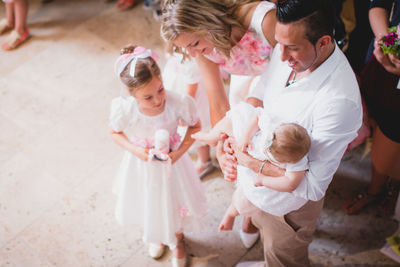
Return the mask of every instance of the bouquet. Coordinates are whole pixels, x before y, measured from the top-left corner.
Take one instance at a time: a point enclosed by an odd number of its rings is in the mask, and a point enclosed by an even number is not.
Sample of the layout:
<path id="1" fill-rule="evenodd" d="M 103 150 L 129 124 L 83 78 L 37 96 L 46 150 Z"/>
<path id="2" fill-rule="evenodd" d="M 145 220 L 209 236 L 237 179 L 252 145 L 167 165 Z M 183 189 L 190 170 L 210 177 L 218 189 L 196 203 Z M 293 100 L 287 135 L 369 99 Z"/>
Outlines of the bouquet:
<path id="1" fill-rule="evenodd" d="M 400 32 L 400 28 L 399 30 L 397 25 L 392 27 L 388 28 L 388 34 L 382 37 L 381 43 L 381 47 L 384 54 L 392 54 L 398 57 L 400 56 L 400 37 L 399 39 Z"/>

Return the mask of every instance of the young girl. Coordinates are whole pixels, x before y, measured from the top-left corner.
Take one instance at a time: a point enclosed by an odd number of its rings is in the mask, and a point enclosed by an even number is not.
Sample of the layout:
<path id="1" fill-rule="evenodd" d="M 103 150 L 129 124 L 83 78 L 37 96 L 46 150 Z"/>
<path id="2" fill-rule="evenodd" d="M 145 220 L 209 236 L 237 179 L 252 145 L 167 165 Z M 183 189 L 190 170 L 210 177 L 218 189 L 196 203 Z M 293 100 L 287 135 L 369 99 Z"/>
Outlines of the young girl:
<path id="1" fill-rule="evenodd" d="M 207 131 L 211 129 L 210 115 L 209 110 L 209 104 L 203 81 L 202 80 L 200 71 L 195 60 L 190 58 L 185 58 L 183 61 L 183 54 L 174 52 L 172 46 L 167 56 L 167 61 L 163 73 L 164 86 L 169 90 L 177 90 L 177 91 L 191 96 L 195 101 L 201 123 L 201 127 L 203 131 Z M 197 151 L 197 155 L 196 170 L 201 179 L 213 171 L 215 167 L 212 163 L 210 155 L 210 146 L 203 142 L 195 142 L 194 145 Z"/>
<path id="2" fill-rule="evenodd" d="M 120 166 L 113 189 L 118 197 L 116 207 L 116 218 L 119 223 L 124 225 L 134 223 L 143 226 L 143 241 L 149 245 L 149 254 L 154 258 L 161 257 L 166 245 L 173 251 L 172 266 L 184 266 L 186 260 L 183 241 L 183 231 L 199 230 L 201 225 L 201 218 L 206 214 L 206 205 L 204 193 L 199 179 L 192 162 L 186 153 L 193 141 L 190 136 L 200 128 L 200 124 L 193 99 L 188 96 L 165 90 L 163 86 L 160 74 L 160 70 L 156 63 L 152 52 L 142 47 L 129 46 L 121 51 L 121 55 L 117 60 L 115 66 L 117 75 L 128 90 L 130 97 L 119 97 L 112 100 L 111 107 L 110 122 L 112 139 L 119 145 L 127 151 Z M 155 133 L 161 129 L 168 131 L 170 147 L 167 160 L 163 161 L 157 159 L 152 152 Z M 180 120 L 189 126 L 182 143 L 176 130 Z"/>
<path id="3" fill-rule="evenodd" d="M 209 143 L 211 145 L 216 145 L 222 132 L 232 135 L 233 134 L 238 141 L 238 148 L 244 151 L 248 150 L 252 156 L 261 160 L 268 161 L 282 168 L 287 169 L 285 175 L 280 177 L 273 177 L 257 175 L 253 182 L 255 186 L 264 186 L 273 190 L 281 192 L 291 192 L 295 190 L 302 180 L 308 167 L 308 161 L 306 156 L 310 147 L 311 141 L 306 129 L 295 123 L 283 123 L 279 124 L 272 122 L 266 111 L 261 108 L 256 109 L 245 102 L 242 102 L 232 108 L 223 119 L 218 122 L 210 132 L 199 132 L 192 135 L 193 138 Z M 252 214 L 256 209 L 254 205 L 245 197 L 240 186 L 241 172 L 238 168 L 238 178 L 239 184 L 237 189 L 234 194 L 232 202 L 225 215 L 219 227 L 220 230 L 232 230 L 235 217 L 240 214 L 247 216 Z M 288 212 L 285 207 L 277 206 L 271 200 L 271 213 L 275 215 L 284 214 Z M 260 166 L 259 174 L 262 171 L 263 165 Z M 245 129 L 242 125 L 246 125 Z"/>

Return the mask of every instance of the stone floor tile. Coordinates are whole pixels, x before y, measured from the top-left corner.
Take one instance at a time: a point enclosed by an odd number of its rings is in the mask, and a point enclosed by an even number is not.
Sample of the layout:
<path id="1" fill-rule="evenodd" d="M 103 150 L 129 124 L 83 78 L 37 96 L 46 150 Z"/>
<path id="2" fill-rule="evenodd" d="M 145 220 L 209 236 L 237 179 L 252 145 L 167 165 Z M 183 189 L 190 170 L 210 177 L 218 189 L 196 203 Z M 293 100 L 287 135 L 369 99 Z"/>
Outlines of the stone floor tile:
<path id="1" fill-rule="evenodd" d="M 22 240 L 17 238 L 15 238 L 6 244 L 0 251 L 0 266 L 9 267 L 37 266 L 46 267 L 52 267 L 53 265 L 51 264 L 44 258 Z"/>

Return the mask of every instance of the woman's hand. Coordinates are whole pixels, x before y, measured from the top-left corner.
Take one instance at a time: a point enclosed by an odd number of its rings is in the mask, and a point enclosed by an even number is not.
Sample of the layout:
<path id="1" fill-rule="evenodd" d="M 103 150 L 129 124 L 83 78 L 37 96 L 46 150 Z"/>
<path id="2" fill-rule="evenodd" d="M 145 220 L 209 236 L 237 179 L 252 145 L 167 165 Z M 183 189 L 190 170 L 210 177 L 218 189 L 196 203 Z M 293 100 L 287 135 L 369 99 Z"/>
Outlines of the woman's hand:
<path id="1" fill-rule="evenodd" d="M 400 61 L 396 56 L 389 54 L 390 55 L 385 55 L 382 50 L 380 45 L 381 39 L 377 38 L 375 38 L 374 47 L 374 55 L 377 60 L 385 69 L 387 71 L 395 75 L 400 75 Z"/>
<path id="2" fill-rule="evenodd" d="M 217 158 L 220 165 L 222 171 L 224 175 L 224 179 L 230 182 L 234 182 L 237 178 L 237 167 L 236 169 L 237 164 L 236 159 L 233 155 L 234 151 L 232 147 L 235 143 L 234 139 L 232 137 L 228 137 L 226 134 L 222 134 L 221 137 L 221 142 L 220 140 L 217 146 Z"/>

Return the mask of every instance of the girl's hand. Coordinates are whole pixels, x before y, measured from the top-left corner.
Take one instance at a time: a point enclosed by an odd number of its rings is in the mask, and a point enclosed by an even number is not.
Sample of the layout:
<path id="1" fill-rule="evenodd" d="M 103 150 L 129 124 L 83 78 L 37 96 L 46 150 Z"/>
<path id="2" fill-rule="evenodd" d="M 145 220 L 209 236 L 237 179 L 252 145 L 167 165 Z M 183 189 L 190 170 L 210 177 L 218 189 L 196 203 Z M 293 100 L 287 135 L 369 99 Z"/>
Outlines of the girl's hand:
<path id="1" fill-rule="evenodd" d="M 173 164 L 178 160 L 180 156 L 177 152 L 178 151 L 170 151 L 172 152 L 168 153 L 168 157 L 169 156 L 171 160 L 171 164 Z"/>
<path id="2" fill-rule="evenodd" d="M 133 152 L 132 150 L 131 152 L 142 160 L 144 161 L 148 161 L 149 154 L 149 150 L 148 148 L 136 147 Z"/>
<path id="3" fill-rule="evenodd" d="M 238 146 L 238 148 L 243 152 L 247 152 L 247 149 L 251 150 L 252 148 L 251 141 L 247 138 L 243 137 L 240 141 L 239 139 Z"/>

